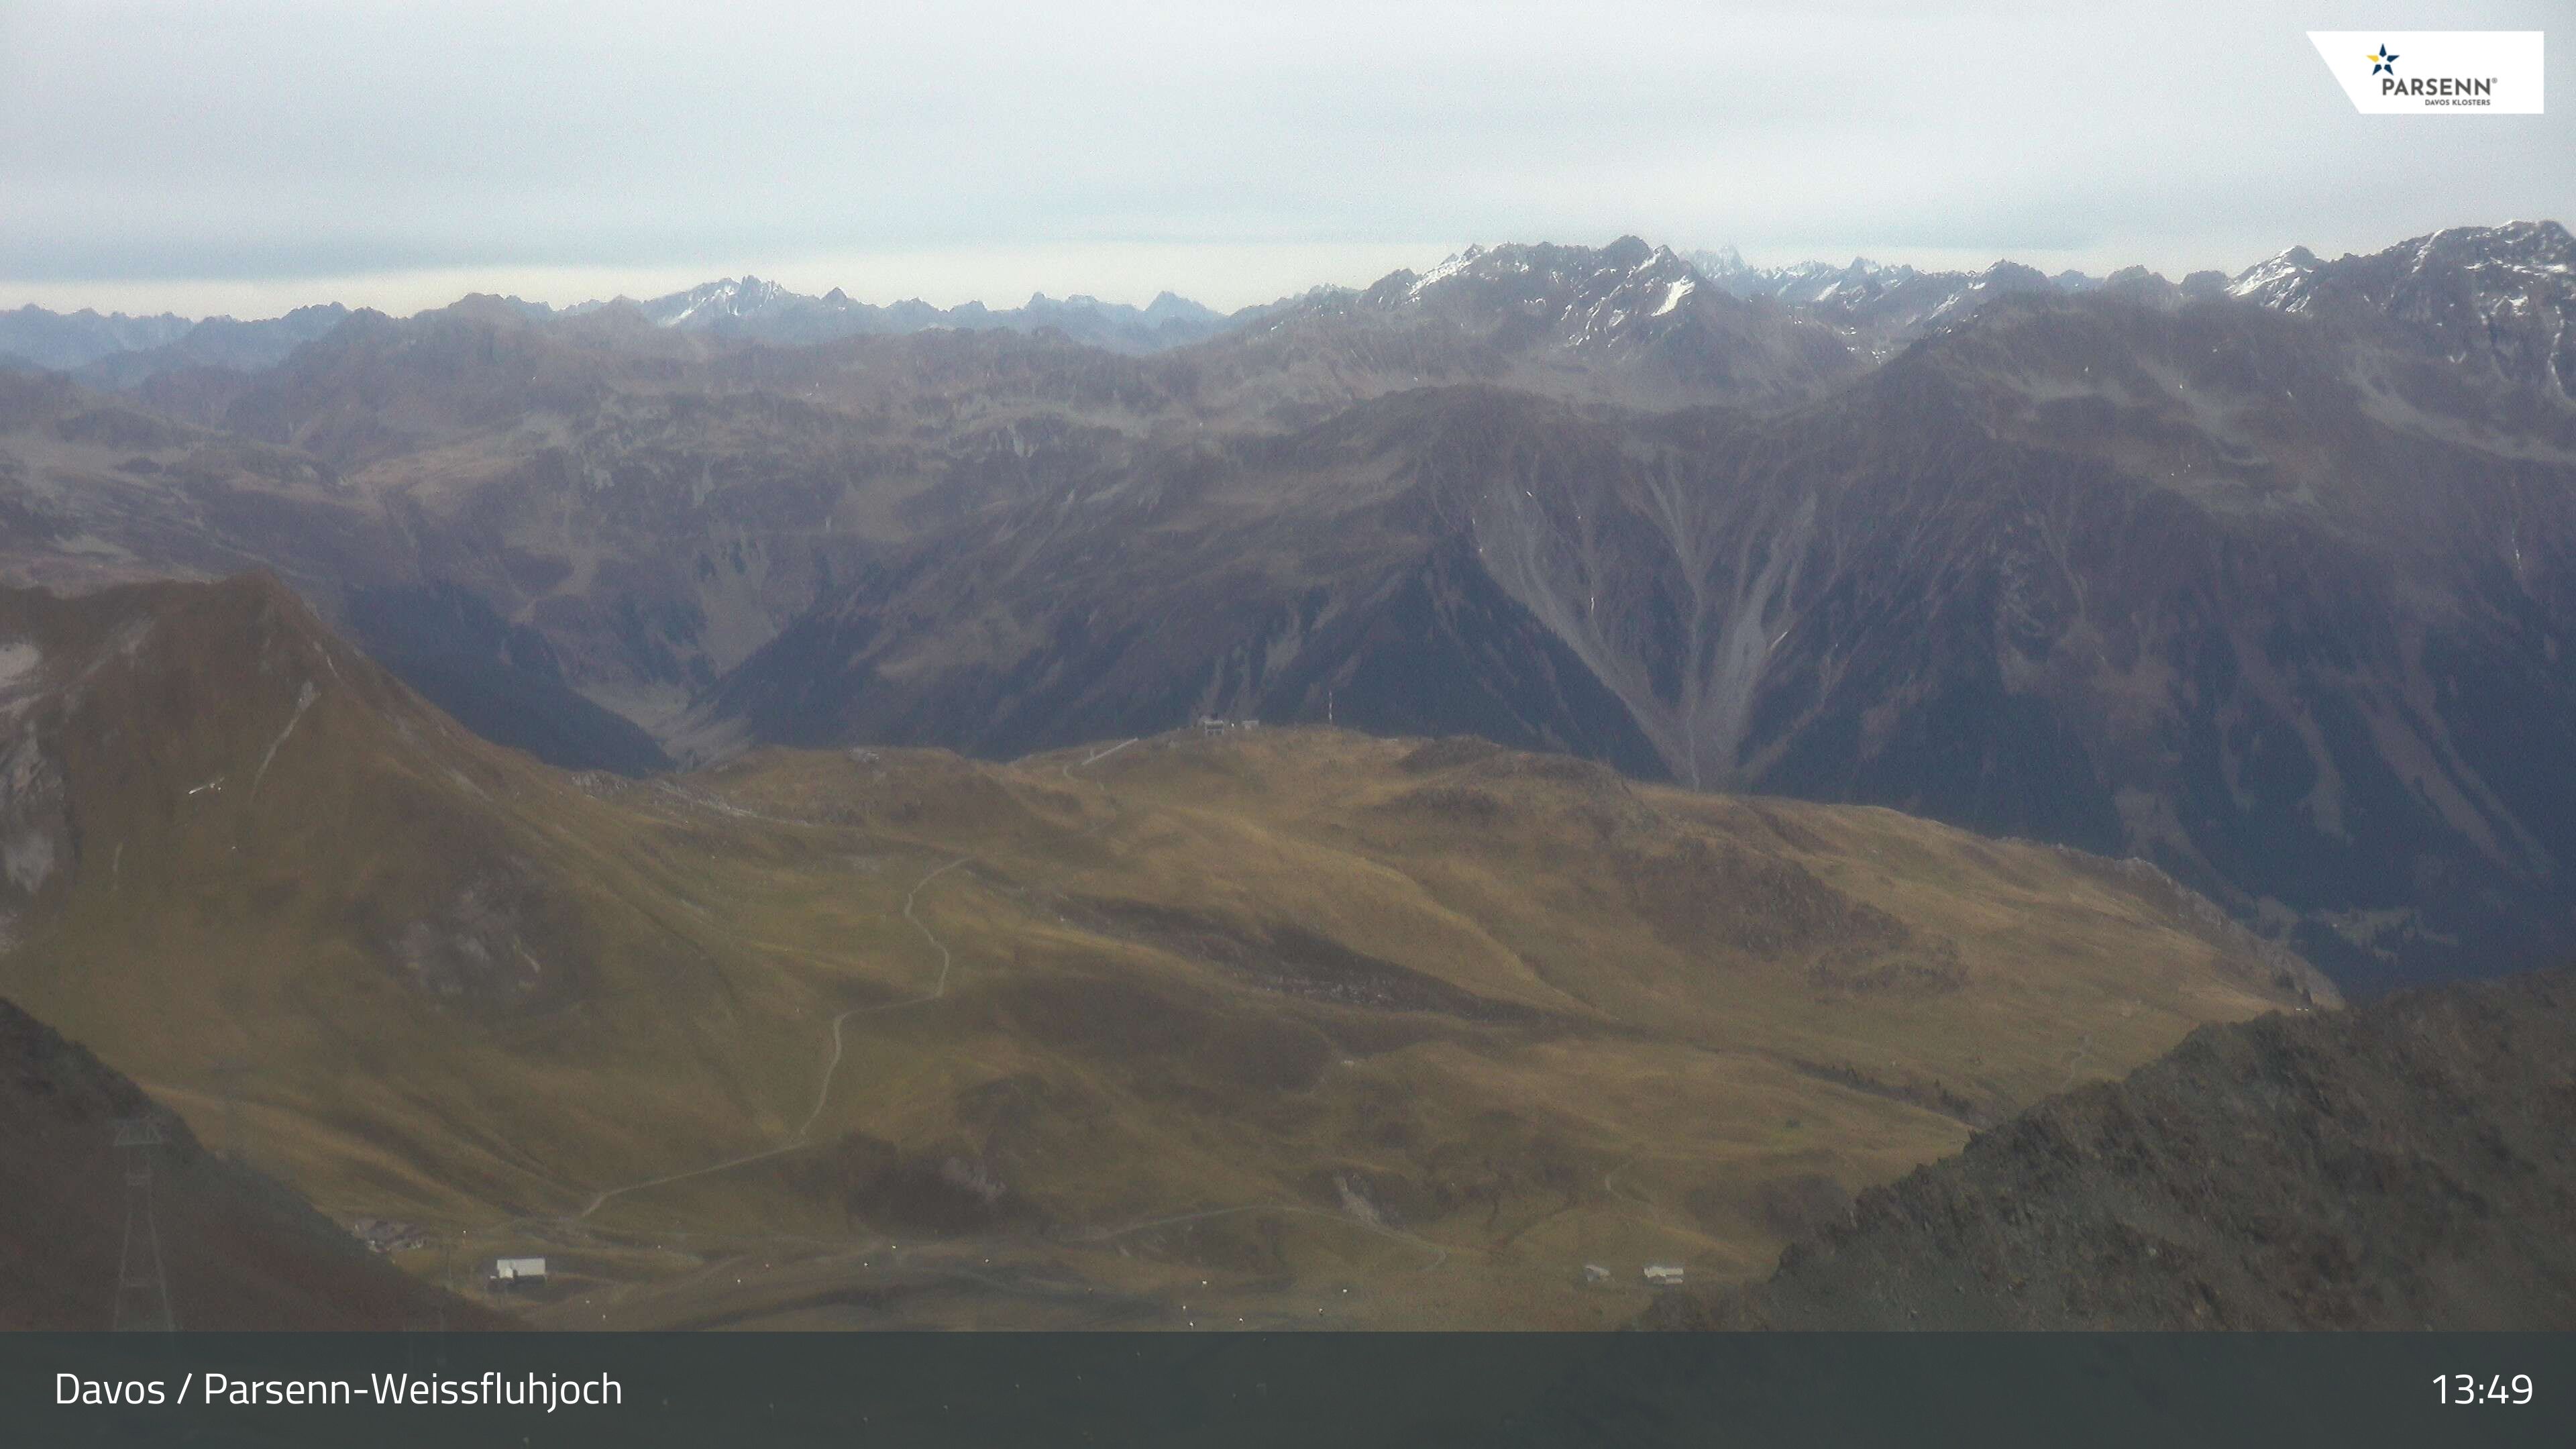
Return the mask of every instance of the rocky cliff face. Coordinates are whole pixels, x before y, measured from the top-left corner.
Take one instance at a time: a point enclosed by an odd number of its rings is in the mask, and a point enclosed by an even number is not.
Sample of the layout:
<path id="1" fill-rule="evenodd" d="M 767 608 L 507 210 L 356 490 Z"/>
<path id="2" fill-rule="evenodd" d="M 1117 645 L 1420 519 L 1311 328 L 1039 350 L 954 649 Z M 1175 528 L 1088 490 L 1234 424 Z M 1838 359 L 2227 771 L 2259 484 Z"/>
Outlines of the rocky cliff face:
<path id="1" fill-rule="evenodd" d="M 1842 1221 L 1790 1247 L 1770 1281 L 1743 1293 L 1665 1301 L 1649 1319 L 1659 1326 L 1867 1329 L 2174 1329 L 2563 1330 L 2576 1325 L 2576 1074 L 2576 971 L 2564 969 L 2403 995 L 2348 1011 L 2272 1017 L 2199 1031 L 2168 1057 L 2127 1077 L 2058 1097 L 1973 1140 L 1961 1154 L 1861 1196 Z"/>

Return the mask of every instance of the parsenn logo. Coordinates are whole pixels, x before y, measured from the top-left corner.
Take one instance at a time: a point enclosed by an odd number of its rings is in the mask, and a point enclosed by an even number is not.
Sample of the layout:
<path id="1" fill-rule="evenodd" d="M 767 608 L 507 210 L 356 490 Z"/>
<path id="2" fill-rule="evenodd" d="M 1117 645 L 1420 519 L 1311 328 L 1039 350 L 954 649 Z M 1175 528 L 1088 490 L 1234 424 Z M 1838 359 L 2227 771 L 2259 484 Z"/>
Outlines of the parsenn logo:
<path id="1" fill-rule="evenodd" d="M 2358 110 L 2366 114 L 2541 114 L 2543 33 L 2535 32 L 2309 32 L 2309 39 Z"/>

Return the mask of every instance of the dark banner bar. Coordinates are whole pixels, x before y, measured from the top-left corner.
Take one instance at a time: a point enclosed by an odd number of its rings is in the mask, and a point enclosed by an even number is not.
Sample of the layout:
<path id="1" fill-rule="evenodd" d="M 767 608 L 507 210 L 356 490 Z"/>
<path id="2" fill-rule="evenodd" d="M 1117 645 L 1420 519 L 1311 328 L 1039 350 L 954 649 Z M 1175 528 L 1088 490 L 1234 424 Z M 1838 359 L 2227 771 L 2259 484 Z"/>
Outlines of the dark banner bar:
<path id="1" fill-rule="evenodd" d="M 2139 1445 L 2144 1446 L 2565 1445 L 2576 1441 L 2576 1335 L 1308 1335 L 27 1335 L 0 1336 L 0 1441 L 11 1445 L 758 1446 L 1346 1446 Z"/>

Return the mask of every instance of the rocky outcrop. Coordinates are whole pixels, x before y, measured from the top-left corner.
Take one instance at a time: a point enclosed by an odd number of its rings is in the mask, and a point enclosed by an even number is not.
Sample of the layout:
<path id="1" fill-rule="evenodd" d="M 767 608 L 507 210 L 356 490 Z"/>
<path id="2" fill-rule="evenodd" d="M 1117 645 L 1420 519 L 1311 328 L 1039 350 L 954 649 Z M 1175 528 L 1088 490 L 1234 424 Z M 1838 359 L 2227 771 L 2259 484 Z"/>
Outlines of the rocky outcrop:
<path id="1" fill-rule="evenodd" d="M 1791 1245 L 1770 1280 L 1747 1291 L 1665 1301 L 1649 1319 L 1654 1326 L 1817 1329 L 2567 1329 L 2576 1326 L 2576 991 L 2576 970 L 2564 969 L 2405 994 L 2345 1012 L 2276 1015 L 2197 1031 L 2169 1056 L 2127 1077 L 2059 1096 L 1972 1140 L 1962 1153 L 1861 1195 L 1844 1220 Z"/>

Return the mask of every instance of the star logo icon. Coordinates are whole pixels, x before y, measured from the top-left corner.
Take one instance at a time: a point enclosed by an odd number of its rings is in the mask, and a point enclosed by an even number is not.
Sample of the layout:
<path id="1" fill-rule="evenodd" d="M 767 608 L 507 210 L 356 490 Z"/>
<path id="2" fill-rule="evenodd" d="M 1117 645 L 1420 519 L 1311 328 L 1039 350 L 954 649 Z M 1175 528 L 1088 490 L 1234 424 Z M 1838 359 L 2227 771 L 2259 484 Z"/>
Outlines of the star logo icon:
<path id="1" fill-rule="evenodd" d="M 2372 74 L 2377 75 L 2384 72 L 2394 75 L 2394 63 L 2399 57 L 2388 50 L 2384 43 L 2379 50 L 2366 58 L 2373 62 Z"/>

